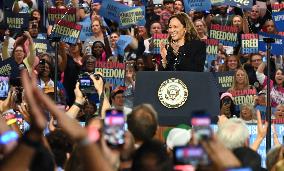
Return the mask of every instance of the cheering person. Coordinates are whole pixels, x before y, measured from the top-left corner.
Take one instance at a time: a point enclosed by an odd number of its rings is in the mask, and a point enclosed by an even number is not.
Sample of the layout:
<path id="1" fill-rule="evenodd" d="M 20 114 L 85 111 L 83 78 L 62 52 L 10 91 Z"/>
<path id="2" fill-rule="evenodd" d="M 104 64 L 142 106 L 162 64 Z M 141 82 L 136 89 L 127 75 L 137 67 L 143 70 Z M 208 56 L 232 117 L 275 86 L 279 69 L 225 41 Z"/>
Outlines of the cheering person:
<path id="1" fill-rule="evenodd" d="M 206 55 L 206 47 L 205 43 L 200 40 L 194 27 L 187 14 L 185 13 L 179 13 L 170 17 L 168 27 L 169 39 L 169 45 L 165 46 L 161 44 L 161 48 L 162 64 L 164 70 L 173 71 L 192 71 L 201 72 L 204 70 L 204 66 Z"/>

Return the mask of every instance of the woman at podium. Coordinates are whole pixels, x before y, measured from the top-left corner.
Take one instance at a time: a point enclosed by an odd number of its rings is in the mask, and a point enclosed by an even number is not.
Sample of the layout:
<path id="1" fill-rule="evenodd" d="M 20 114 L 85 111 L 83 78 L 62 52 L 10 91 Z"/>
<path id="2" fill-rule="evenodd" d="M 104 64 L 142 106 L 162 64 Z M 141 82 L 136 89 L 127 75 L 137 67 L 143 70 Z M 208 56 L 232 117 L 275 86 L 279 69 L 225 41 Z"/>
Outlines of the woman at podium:
<path id="1" fill-rule="evenodd" d="M 169 18 L 168 29 L 169 36 L 168 41 L 169 43 L 166 45 L 161 44 L 161 48 L 162 64 L 163 70 L 170 71 L 192 71 L 201 72 L 204 70 L 204 66 L 206 55 L 206 47 L 205 43 L 200 40 L 194 27 L 191 21 L 186 13 L 178 13 Z"/>

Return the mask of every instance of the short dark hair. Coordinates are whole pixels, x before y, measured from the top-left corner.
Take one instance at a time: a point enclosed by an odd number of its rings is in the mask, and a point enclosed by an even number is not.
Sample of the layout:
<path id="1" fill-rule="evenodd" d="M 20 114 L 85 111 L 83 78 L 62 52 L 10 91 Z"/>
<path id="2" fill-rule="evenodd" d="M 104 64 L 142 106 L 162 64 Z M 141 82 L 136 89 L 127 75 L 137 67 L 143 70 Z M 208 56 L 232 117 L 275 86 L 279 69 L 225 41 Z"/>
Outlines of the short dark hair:
<path id="1" fill-rule="evenodd" d="M 55 161 L 58 166 L 63 167 L 67 159 L 66 154 L 67 153 L 71 153 L 72 151 L 72 142 L 68 136 L 61 130 L 57 129 L 54 131 L 49 133 L 46 137 L 53 153 L 54 155 Z"/>
<path id="2" fill-rule="evenodd" d="M 137 171 L 151 170 L 160 171 L 172 171 L 172 163 L 167 154 L 165 146 L 160 142 L 156 140 L 151 140 L 143 143 L 143 144 L 136 152 L 133 159 L 132 169 L 130 170 Z"/>
<path id="3" fill-rule="evenodd" d="M 147 104 L 143 104 L 134 108 L 132 112 L 128 115 L 127 120 L 128 128 L 129 130 L 133 135 L 136 141 L 137 140 L 146 141 L 152 139 L 156 132 L 158 126 L 157 115 L 156 111 L 155 111 L 151 105 Z"/>
<path id="4" fill-rule="evenodd" d="M 261 158 L 259 154 L 255 151 L 248 147 L 240 147 L 233 150 L 234 155 L 239 159 L 243 167 L 248 167 L 252 169 L 252 171 L 260 171 L 261 169 Z"/>

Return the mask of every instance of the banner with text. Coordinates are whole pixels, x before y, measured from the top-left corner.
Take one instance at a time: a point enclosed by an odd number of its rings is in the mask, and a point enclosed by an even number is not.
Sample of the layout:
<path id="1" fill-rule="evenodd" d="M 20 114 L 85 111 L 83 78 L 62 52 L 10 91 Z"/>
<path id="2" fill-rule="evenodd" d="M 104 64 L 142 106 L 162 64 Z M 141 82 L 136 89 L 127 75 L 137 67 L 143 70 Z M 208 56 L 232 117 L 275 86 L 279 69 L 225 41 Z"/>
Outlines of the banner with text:
<path id="1" fill-rule="evenodd" d="M 238 106 L 245 104 L 248 104 L 253 106 L 254 104 L 254 100 L 255 96 L 257 93 L 256 89 L 248 89 L 244 90 L 234 90 L 229 92 L 232 94 L 233 98 L 234 104 Z"/>
<path id="2" fill-rule="evenodd" d="M 260 32 L 258 33 L 259 35 L 259 40 L 258 44 L 259 50 L 260 51 L 266 52 L 267 45 L 263 40 L 263 38 L 267 38 L 268 37 L 273 38 L 275 39 L 275 43 L 272 43 L 271 46 L 271 54 L 274 55 L 283 55 L 284 48 L 283 47 L 283 41 L 284 37 L 280 35 L 270 34 L 264 32 Z"/>
<path id="3" fill-rule="evenodd" d="M 101 72 L 106 82 L 106 83 L 110 83 L 110 84 L 113 88 L 113 89 L 118 86 L 124 86 L 125 68 L 125 63 L 113 62 L 106 62 L 96 61 L 95 66 L 95 72 Z"/>
<path id="4" fill-rule="evenodd" d="M 212 5 L 216 6 L 221 5 L 225 3 L 225 0 L 211 0 L 211 5 Z"/>
<path id="5" fill-rule="evenodd" d="M 145 25 L 146 21 L 144 15 L 145 17 L 145 8 L 144 6 L 134 7 L 130 7 L 128 6 L 112 0 L 104 0 L 101 7 L 100 12 L 99 12 L 101 16 L 110 20 L 114 21 L 119 24 L 119 27 L 126 28 L 130 27 L 133 25 Z"/>
<path id="6" fill-rule="evenodd" d="M 243 34 L 241 35 L 242 43 L 242 47 L 241 45 L 242 53 L 243 54 L 259 53 L 258 52 L 258 34 Z"/>
<path id="7" fill-rule="evenodd" d="M 276 3 L 278 4 L 271 4 L 272 10 L 272 12 L 278 12 L 282 9 L 284 9 L 284 4 L 280 3 L 282 4 Z"/>
<path id="8" fill-rule="evenodd" d="M 93 34 L 91 23 L 91 21 L 90 17 L 88 17 L 82 21 L 77 23 L 77 24 L 82 25 L 82 27 L 79 39 L 82 41 L 85 41 L 87 38 L 92 36 Z"/>
<path id="9" fill-rule="evenodd" d="M 36 51 L 37 56 L 38 55 L 42 53 L 48 53 L 53 52 L 53 48 L 51 46 L 49 41 L 45 39 L 33 39 Z"/>
<path id="10" fill-rule="evenodd" d="M 9 11 L 5 10 L 4 15 L 4 22 L 5 28 L 8 28 L 17 32 L 26 31 L 28 30 L 29 23 L 29 19 L 30 15 L 27 13 L 14 13 L 11 11 Z"/>
<path id="11" fill-rule="evenodd" d="M 165 46 L 168 42 L 168 34 L 164 34 L 160 33 L 162 34 L 154 34 L 152 37 L 153 47 L 152 51 L 151 49 L 152 54 L 160 54 L 160 44 L 162 41 Z"/>
<path id="12" fill-rule="evenodd" d="M 82 28 L 82 26 L 78 24 L 71 22 L 63 20 L 62 20 L 57 24 L 55 24 L 53 30 L 51 34 L 51 37 L 60 37 L 60 40 L 67 43 L 73 44 L 77 43 L 77 39 L 79 38 L 80 32 Z"/>
<path id="13" fill-rule="evenodd" d="M 211 63 L 214 59 L 215 61 L 217 56 L 218 51 L 218 47 L 219 41 L 215 39 L 205 39 L 201 41 L 204 41 L 206 44 L 206 53 L 207 67 L 210 68 L 211 64 Z"/>
<path id="14" fill-rule="evenodd" d="M 191 10 L 199 11 L 203 11 L 208 10 L 208 12 L 211 8 L 211 1 L 209 0 L 183 0 L 184 4 L 185 12 L 187 13 Z"/>
<path id="15" fill-rule="evenodd" d="M 253 1 L 251 0 L 225 0 L 225 4 L 236 7 L 244 9 L 251 9 L 252 5 L 253 5 Z"/>
<path id="16" fill-rule="evenodd" d="M 47 13 L 48 11 L 48 21 L 50 25 L 56 24 L 55 23 L 55 21 L 59 20 L 63 20 L 76 23 L 76 8 L 68 8 L 64 9 L 54 8 L 48 8 Z"/>
<path id="17" fill-rule="evenodd" d="M 284 11 L 279 11 L 281 12 L 272 12 L 272 17 L 274 21 L 275 25 L 277 29 L 277 31 L 284 31 L 284 26 L 283 28 L 284 24 Z"/>
<path id="18" fill-rule="evenodd" d="M 224 26 L 216 24 L 212 24 L 211 27 L 209 34 L 209 36 L 211 39 L 215 39 L 219 40 L 219 43 L 221 43 L 225 46 L 229 46 L 236 47 L 238 44 L 238 28 L 233 26 Z"/>
<path id="19" fill-rule="evenodd" d="M 215 78 L 215 81 L 218 87 L 219 93 L 226 92 L 232 85 L 234 78 L 234 71 L 229 71 L 227 72 L 218 72 L 212 73 Z"/>

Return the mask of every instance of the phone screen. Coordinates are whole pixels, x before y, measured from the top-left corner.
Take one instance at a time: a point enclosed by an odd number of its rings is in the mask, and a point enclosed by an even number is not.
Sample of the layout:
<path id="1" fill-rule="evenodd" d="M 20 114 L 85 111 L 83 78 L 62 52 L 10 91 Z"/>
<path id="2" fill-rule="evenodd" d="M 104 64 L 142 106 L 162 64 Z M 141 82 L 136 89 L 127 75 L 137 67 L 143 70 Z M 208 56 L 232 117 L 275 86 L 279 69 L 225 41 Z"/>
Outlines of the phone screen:
<path id="1" fill-rule="evenodd" d="M 229 169 L 224 170 L 226 171 L 252 171 L 252 169 L 250 168 L 233 168 Z"/>
<path id="2" fill-rule="evenodd" d="M 4 99 L 8 96 L 9 88 L 10 87 L 9 84 L 9 77 L 5 76 L 0 76 L 0 99 Z"/>
<path id="3" fill-rule="evenodd" d="M 175 147 L 173 152 L 174 154 L 174 162 L 175 168 L 179 167 L 180 169 L 182 164 L 184 166 L 188 166 L 185 168 L 189 168 L 189 166 L 192 166 L 194 168 L 198 165 L 208 165 L 209 163 L 209 159 L 207 154 L 204 150 L 201 145 L 193 146 L 195 145 L 192 145 L 188 146 L 179 146 Z"/>
<path id="4" fill-rule="evenodd" d="M 212 131 L 210 126 L 211 122 L 209 115 L 203 112 L 196 112 L 198 113 L 193 113 L 192 119 L 191 120 L 191 124 L 193 129 L 194 135 L 197 141 L 201 140 L 202 139 L 208 139 L 212 137 Z"/>
<path id="5" fill-rule="evenodd" d="M 104 136 L 108 144 L 113 147 L 119 146 L 123 144 L 124 144 L 124 135 L 125 131 L 124 126 L 125 128 L 125 122 L 124 113 L 120 110 L 115 109 L 111 109 L 106 111 L 106 116 L 104 122 L 105 125 L 104 130 Z"/>

